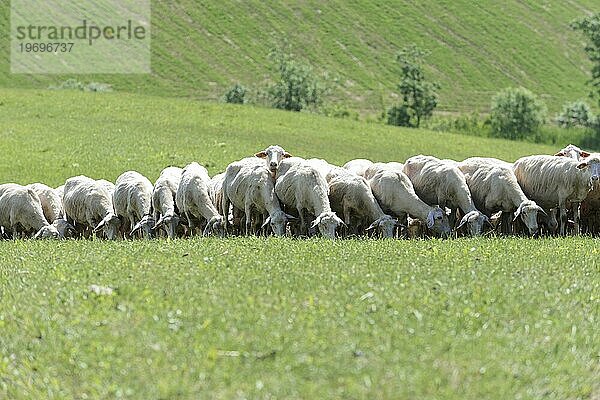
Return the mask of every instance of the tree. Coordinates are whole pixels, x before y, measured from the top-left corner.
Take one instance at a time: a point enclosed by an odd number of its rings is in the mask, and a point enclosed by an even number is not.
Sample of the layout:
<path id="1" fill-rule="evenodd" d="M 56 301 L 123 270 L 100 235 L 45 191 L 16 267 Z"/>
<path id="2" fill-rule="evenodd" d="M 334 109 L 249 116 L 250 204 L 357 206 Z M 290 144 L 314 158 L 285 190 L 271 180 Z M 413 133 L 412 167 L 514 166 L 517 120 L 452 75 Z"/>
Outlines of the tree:
<path id="1" fill-rule="evenodd" d="M 544 122 L 546 114 L 546 105 L 527 89 L 521 87 L 519 88 L 507 88 L 501 91 L 493 97 L 491 107 L 491 113 L 490 117 L 493 136 L 511 139 L 522 139 L 535 133 Z"/>
<path id="2" fill-rule="evenodd" d="M 429 82 L 425 79 L 423 64 L 424 59 L 429 53 L 421 49 L 414 44 L 402 49 L 397 56 L 397 60 L 400 64 L 401 68 L 401 80 L 398 85 L 398 89 L 402 97 L 402 102 L 399 106 L 395 106 L 388 110 L 388 124 L 416 127 L 419 127 L 422 120 L 431 116 L 433 111 L 437 105 L 437 91 L 441 86 L 436 82 Z"/>
<path id="3" fill-rule="evenodd" d="M 243 104 L 247 102 L 245 97 L 246 93 L 246 88 L 240 84 L 236 84 L 230 88 L 225 94 L 223 98 L 226 103 Z"/>
<path id="4" fill-rule="evenodd" d="M 293 111 L 300 111 L 305 108 L 310 107 L 315 107 L 321 104 L 324 90 L 314 73 L 312 67 L 295 59 L 293 54 L 279 49 L 271 51 L 270 58 L 275 61 L 279 78 L 268 90 L 272 106 L 275 108 Z"/>
<path id="5" fill-rule="evenodd" d="M 598 103 L 600 106 L 600 13 L 596 13 L 596 14 L 571 22 L 571 27 L 575 30 L 581 31 L 585 35 L 589 42 L 585 45 L 585 51 L 588 57 L 593 64 L 592 69 L 592 78 L 590 82 L 593 88 L 590 94 L 593 98 L 594 94 L 598 99 Z"/>
<path id="6" fill-rule="evenodd" d="M 565 103 L 560 114 L 557 116 L 556 121 L 558 125 L 565 128 L 569 128 L 577 126 L 584 127 L 590 127 L 593 123 L 594 117 L 588 104 L 581 100 Z"/>

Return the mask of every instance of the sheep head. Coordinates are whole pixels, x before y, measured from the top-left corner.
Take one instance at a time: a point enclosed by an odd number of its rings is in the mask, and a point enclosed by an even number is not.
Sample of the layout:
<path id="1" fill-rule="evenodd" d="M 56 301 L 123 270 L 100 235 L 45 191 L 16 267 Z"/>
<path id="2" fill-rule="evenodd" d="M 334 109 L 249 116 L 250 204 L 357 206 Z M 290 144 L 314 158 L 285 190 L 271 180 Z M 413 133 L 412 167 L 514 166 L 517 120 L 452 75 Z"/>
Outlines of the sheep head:
<path id="1" fill-rule="evenodd" d="M 169 238 L 172 239 L 175 237 L 176 229 L 180 222 L 180 217 L 176 215 L 162 215 L 151 230 L 155 231 L 163 226 Z"/>
<path id="2" fill-rule="evenodd" d="M 336 230 L 340 226 L 346 226 L 344 222 L 333 212 L 323 212 L 313 221 L 310 227 L 313 228 L 318 227 L 320 232 L 323 236 L 328 238 L 335 239 Z"/>
<path id="3" fill-rule="evenodd" d="M 366 230 L 368 231 L 377 228 L 379 232 L 382 237 L 390 238 L 394 237 L 394 233 L 396 226 L 400 226 L 398 220 L 386 214 L 374 221 Z"/>
<path id="4" fill-rule="evenodd" d="M 286 233 L 286 229 L 288 220 L 292 220 L 296 218 L 280 210 L 276 211 L 266 219 L 262 226 L 263 229 L 269 224 L 273 232 L 277 236 L 284 236 Z"/>
<path id="5" fill-rule="evenodd" d="M 34 239 L 58 239 L 59 237 L 59 233 L 55 226 L 49 225 L 45 225 L 35 234 Z"/>
<path id="6" fill-rule="evenodd" d="M 429 212 L 427 218 L 427 228 L 438 234 L 443 235 L 441 236 L 445 237 L 450 236 L 451 230 L 448 218 L 446 214 L 442 208 L 438 206 L 434 206 Z"/>
<path id="7" fill-rule="evenodd" d="M 121 222 L 119 218 L 115 214 L 109 213 L 111 214 L 106 215 L 103 219 L 93 230 L 94 233 L 98 232 L 101 230 L 105 233 L 106 237 L 110 240 L 114 240 L 117 238 L 119 229 Z"/>
<path id="8" fill-rule="evenodd" d="M 269 169 L 273 177 L 274 177 L 281 162 L 284 158 L 292 157 L 292 155 L 286 151 L 280 146 L 276 145 L 271 145 L 264 150 L 255 154 L 256 157 L 262 158 L 266 160 L 266 165 Z"/>
<path id="9" fill-rule="evenodd" d="M 468 225 L 470 236 L 476 236 L 480 235 L 483 229 L 483 225 L 486 223 L 491 224 L 488 217 L 476 210 L 475 210 L 466 214 L 461 220 L 459 224 L 455 229 L 458 230 L 465 225 Z"/>
<path id="10" fill-rule="evenodd" d="M 519 216 L 528 229 L 530 235 L 536 235 L 539 229 L 537 219 L 539 211 L 545 215 L 546 215 L 545 211 L 533 201 L 529 200 L 521 202 L 521 203 L 514 214 L 514 222 Z"/>
<path id="11" fill-rule="evenodd" d="M 141 231 L 144 237 L 151 238 L 153 237 L 154 233 L 155 220 L 151 215 L 147 214 L 142 217 L 142 218 L 132 229 L 129 236 L 133 236 L 136 232 Z"/>
<path id="12" fill-rule="evenodd" d="M 223 216 L 220 215 L 212 217 L 208 222 L 203 232 L 203 236 L 216 235 L 221 236 L 225 236 L 225 220 Z"/>

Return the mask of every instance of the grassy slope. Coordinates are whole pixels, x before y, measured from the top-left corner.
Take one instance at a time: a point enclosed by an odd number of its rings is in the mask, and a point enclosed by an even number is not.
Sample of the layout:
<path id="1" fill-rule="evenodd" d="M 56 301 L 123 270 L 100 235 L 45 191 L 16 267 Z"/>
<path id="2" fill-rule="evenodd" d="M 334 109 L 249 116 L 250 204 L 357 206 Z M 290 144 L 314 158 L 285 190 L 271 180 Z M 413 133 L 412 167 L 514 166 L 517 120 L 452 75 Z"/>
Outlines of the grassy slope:
<path id="1" fill-rule="evenodd" d="M 346 86 L 338 95 L 349 106 L 371 112 L 380 112 L 382 101 L 388 106 L 393 102 L 397 73 L 394 57 L 399 48 L 413 42 L 432 50 L 428 75 L 442 83 L 440 110 L 469 111 L 488 108 L 492 94 L 506 86 L 523 85 L 544 97 L 554 112 L 566 101 L 586 96 L 585 83 L 589 66 L 582 50 L 582 39 L 567 26 L 570 21 L 593 10 L 595 2 L 591 0 L 541 3 L 537 1 L 486 2 L 485 6 L 468 1 L 387 2 L 371 1 L 350 2 L 338 1 L 324 3 L 309 1 L 292 5 L 286 2 L 236 1 L 204 2 L 200 4 L 193 0 L 184 0 L 177 2 L 153 1 L 152 76 L 114 75 L 77 78 L 112 83 L 117 90 L 217 100 L 234 81 L 259 84 L 269 77 L 268 50 L 283 37 L 319 70 L 339 75 Z M 64 81 L 68 76 L 9 75 L 8 50 L 0 53 L 0 87 L 44 87 Z M 8 27 L 8 1 L 0 4 L 0 28 Z M 0 48 L 8 49 L 8 35 L 1 34 Z"/>
<path id="2" fill-rule="evenodd" d="M 251 154 L 276 142 L 298 156 L 323 158 L 340 165 L 349 159 L 365 157 L 383 161 L 394 160 L 402 161 L 418 153 L 430 154 L 445 158 L 462 159 L 473 155 L 494 156 L 509 160 L 533 153 L 550 153 L 560 148 L 509 141 L 397 128 L 387 126 L 244 106 L 221 105 L 187 100 L 112 93 L 84 93 L 73 91 L 0 90 L 0 131 L 1 149 L 6 156 L 0 158 L 0 182 L 14 181 L 24 183 L 39 181 L 57 186 L 70 176 L 81 174 L 113 180 L 121 173 L 130 169 L 138 170 L 154 181 L 161 169 L 169 165 L 184 165 L 195 160 L 208 167 L 211 174 L 222 171 L 229 162 Z"/>
<path id="3" fill-rule="evenodd" d="M 96 241 L 44 242 L 0 242 L 0 398 L 232 398 L 236 397 L 319 398 L 540 398 L 593 398 L 598 395 L 597 333 L 599 285 L 597 239 L 405 241 L 340 241 L 247 238 L 231 240 L 197 238 L 193 240 L 112 243 Z M 124 94 L 95 94 L 61 91 L 0 90 L 0 181 L 62 183 L 66 177 L 81 173 L 112 180 L 126 169 L 134 168 L 154 179 L 163 166 L 197 160 L 209 166 L 211 174 L 221 170 L 227 163 L 276 142 L 298 155 L 324 157 L 337 164 L 359 155 L 381 160 L 400 160 L 419 152 L 458 159 L 475 154 L 514 159 L 523 154 L 554 151 L 550 147 L 404 129 L 271 110 Z M 88 290 L 93 283 L 117 288 L 113 297 L 97 297 Z"/>
<path id="4" fill-rule="evenodd" d="M 0 348 L 5 356 L 0 361 L 0 393 L 12 399 L 55 398 L 205 398 L 442 398 L 446 399 L 569 398 L 593 399 L 598 397 L 598 297 L 600 293 L 598 263 L 580 262 L 599 258 L 598 246 L 588 239 L 413 241 L 304 241 L 249 238 L 234 240 L 200 239 L 169 242 L 138 242 L 0 243 L 0 329 Z M 91 284 L 116 287 L 116 295 L 100 297 L 88 291 Z"/>

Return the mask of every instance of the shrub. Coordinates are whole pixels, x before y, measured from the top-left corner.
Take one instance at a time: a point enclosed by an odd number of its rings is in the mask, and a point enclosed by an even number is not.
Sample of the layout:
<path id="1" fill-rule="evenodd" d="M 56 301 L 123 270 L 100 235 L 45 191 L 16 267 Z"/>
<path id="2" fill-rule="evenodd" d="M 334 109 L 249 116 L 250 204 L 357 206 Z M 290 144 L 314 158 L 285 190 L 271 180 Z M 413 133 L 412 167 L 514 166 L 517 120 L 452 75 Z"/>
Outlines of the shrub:
<path id="1" fill-rule="evenodd" d="M 401 105 L 393 106 L 387 110 L 387 124 L 391 125 L 400 126 L 407 126 L 405 127 L 411 126 L 410 120 L 411 116 L 408 106 L 404 104 Z"/>
<path id="2" fill-rule="evenodd" d="M 593 121 L 593 117 L 589 105 L 585 102 L 580 100 L 564 104 L 561 113 L 555 118 L 558 125 L 565 128 L 571 128 L 576 126 L 587 127 L 592 125 Z"/>
<path id="3" fill-rule="evenodd" d="M 271 105 L 275 108 L 293 111 L 300 111 L 305 108 L 321 106 L 324 89 L 313 71 L 312 67 L 295 59 L 293 54 L 285 52 L 281 50 L 273 50 L 270 55 L 271 59 L 275 61 L 279 77 L 277 81 L 268 89 Z"/>
<path id="4" fill-rule="evenodd" d="M 246 96 L 246 88 L 240 84 L 236 84 L 228 90 L 224 95 L 223 98 L 226 103 L 242 104 L 246 103 L 245 94 Z"/>
<path id="5" fill-rule="evenodd" d="M 521 87 L 519 88 L 508 88 L 501 91 L 493 97 L 491 107 L 491 114 L 490 116 L 492 136 L 516 140 L 534 136 L 540 127 L 544 123 L 546 112 L 546 105 L 527 89 Z"/>

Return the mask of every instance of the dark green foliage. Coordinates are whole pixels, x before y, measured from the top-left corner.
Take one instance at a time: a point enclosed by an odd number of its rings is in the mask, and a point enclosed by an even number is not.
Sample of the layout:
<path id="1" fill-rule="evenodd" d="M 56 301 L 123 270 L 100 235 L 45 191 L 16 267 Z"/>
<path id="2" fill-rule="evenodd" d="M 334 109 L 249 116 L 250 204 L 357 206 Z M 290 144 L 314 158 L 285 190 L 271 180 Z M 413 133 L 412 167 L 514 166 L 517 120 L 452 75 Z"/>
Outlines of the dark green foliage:
<path id="1" fill-rule="evenodd" d="M 246 88 L 240 84 L 236 84 L 228 90 L 224 96 L 224 100 L 226 103 L 243 104 L 247 102 L 245 97 L 246 93 Z"/>
<path id="2" fill-rule="evenodd" d="M 585 47 L 585 51 L 589 59 L 593 64 L 591 72 L 592 74 L 592 78 L 590 82 L 593 88 L 590 96 L 597 96 L 598 104 L 600 104 L 600 13 L 596 13 L 596 14 L 571 22 L 571 27 L 576 30 L 581 31 L 586 37 L 588 41 Z"/>
<path id="3" fill-rule="evenodd" d="M 401 80 L 398 86 L 402 99 L 402 103 L 398 106 L 395 106 L 388 110 L 388 124 L 413 127 L 419 127 L 422 120 L 430 117 L 437 104 L 437 91 L 441 87 L 437 82 L 428 82 L 425 77 L 424 72 L 423 62 L 428 53 L 414 45 L 414 44 L 401 50 L 397 56 L 397 60 L 401 66 Z"/>
<path id="4" fill-rule="evenodd" d="M 567 128 L 576 127 L 574 126 L 586 127 L 591 126 L 594 118 L 591 112 L 589 105 L 585 102 L 581 100 L 576 101 L 564 104 L 561 113 L 557 116 L 556 121 L 559 126 Z"/>
<path id="5" fill-rule="evenodd" d="M 493 97 L 491 107 L 491 129 L 492 136 L 515 140 L 533 137 L 544 122 L 546 113 L 546 105 L 527 89 L 521 87 L 519 88 L 507 88 L 501 91 Z"/>
<path id="6" fill-rule="evenodd" d="M 300 111 L 307 108 L 317 108 L 322 102 L 322 97 L 324 91 L 319 80 L 315 74 L 311 66 L 296 59 L 293 54 L 279 49 L 271 51 L 270 57 L 275 62 L 279 79 L 267 89 L 273 107 L 290 111 Z"/>

